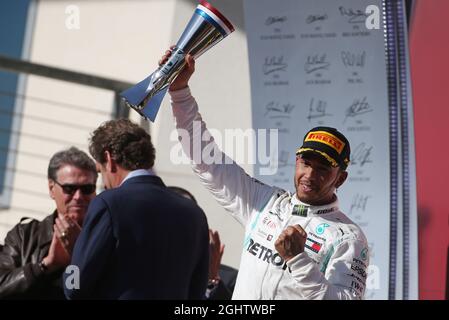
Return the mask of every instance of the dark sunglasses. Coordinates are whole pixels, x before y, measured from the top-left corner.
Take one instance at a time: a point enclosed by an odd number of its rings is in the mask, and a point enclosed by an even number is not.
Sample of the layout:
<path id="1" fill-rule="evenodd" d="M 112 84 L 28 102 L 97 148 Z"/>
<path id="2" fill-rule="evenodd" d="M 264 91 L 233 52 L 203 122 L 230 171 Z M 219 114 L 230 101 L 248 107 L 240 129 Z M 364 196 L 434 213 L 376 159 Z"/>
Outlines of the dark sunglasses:
<path id="1" fill-rule="evenodd" d="M 89 195 L 96 191 L 96 185 L 94 184 L 85 184 L 81 185 L 73 184 L 61 184 L 55 180 L 54 181 L 55 183 L 60 186 L 65 194 L 72 195 L 79 189 L 83 195 Z"/>

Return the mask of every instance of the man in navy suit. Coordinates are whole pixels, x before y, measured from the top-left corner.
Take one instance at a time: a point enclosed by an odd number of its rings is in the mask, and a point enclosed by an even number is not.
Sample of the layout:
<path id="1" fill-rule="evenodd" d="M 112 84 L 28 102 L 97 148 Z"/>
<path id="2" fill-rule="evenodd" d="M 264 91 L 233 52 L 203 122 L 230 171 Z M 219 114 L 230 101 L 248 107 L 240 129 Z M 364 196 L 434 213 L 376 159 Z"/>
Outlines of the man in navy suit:
<path id="1" fill-rule="evenodd" d="M 204 213 L 197 205 L 167 189 L 162 181 L 151 169 L 154 163 L 155 153 L 150 137 L 143 129 L 126 119 L 107 121 L 96 129 L 91 136 L 89 150 L 96 162 L 97 170 L 101 173 L 106 190 L 96 197 L 90 204 L 82 231 L 75 245 L 70 268 L 66 269 L 64 284 L 66 297 L 70 299 L 202 299 L 207 286 L 209 255 L 208 224 Z"/>

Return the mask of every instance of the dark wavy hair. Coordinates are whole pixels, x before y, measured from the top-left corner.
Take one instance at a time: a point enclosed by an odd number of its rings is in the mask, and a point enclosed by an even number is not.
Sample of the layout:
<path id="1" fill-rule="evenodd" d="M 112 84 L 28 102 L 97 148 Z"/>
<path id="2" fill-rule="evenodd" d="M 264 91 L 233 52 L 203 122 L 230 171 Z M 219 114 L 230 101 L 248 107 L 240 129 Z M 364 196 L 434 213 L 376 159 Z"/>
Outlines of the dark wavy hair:
<path id="1" fill-rule="evenodd" d="M 66 165 L 70 165 L 78 168 L 84 170 L 91 172 L 94 177 L 96 182 L 98 175 L 94 161 L 84 152 L 73 146 L 68 149 L 60 151 L 54 154 L 50 160 L 47 172 L 48 179 L 55 181 L 57 180 L 57 173 L 59 169 Z"/>
<path id="2" fill-rule="evenodd" d="M 111 120 L 104 123 L 92 132 L 89 143 L 89 150 L 93 158 L 103 165 L 106 161 L 106 157 L 105 153 L 107 150 L 118 165 L 127 170 L 148 169 L 153 167 L 155 158 L 155 150 L 151 141 L 151 137 L 145 130 L 127 119 L 121 119 L 117 120 Z"/>

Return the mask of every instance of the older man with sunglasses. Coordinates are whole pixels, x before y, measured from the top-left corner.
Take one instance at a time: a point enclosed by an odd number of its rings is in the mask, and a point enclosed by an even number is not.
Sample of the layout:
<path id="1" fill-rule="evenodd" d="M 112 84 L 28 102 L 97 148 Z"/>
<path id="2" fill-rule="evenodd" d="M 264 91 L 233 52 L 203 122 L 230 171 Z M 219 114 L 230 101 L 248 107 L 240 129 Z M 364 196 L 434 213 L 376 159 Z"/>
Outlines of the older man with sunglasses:
<path id="1" fill-rule="evenodd" d="M 6 236 L 4 245 L 0 250 L 0 299 L 64 299 L 62 284 L 62 273 L 64 269 L 70 262 L 73 246 L 80 232 L 89 203 L 95 197 L 96 181 L 98 176 L 94 162 L 87 154 L 72 146 L 70 149 L 58 152 L 51 158 L 48 169 L 48 182 L 50 197 L 55 201 L 56 210 L 42 221 L 27 218 L 23 218 Z"/>

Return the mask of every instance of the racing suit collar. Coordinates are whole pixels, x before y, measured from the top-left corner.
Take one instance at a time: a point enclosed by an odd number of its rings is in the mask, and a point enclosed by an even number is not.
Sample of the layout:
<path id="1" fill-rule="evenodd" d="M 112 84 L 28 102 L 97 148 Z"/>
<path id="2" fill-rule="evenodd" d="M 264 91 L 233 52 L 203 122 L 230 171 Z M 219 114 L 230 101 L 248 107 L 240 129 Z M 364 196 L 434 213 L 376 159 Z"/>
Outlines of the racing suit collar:
<path id="1" fill-rule="evenodd" d="M 333 213 L 334 212 L 339 211 L 339 205 L 337 196 L 335 197 L 335 201 L 325 205 L 317 206 L 310 205 L 303 202 L 298 199 L 296 193 L 291 197 L 292 211 L 292 215 L 307 216 L 320 216 Z"/>

